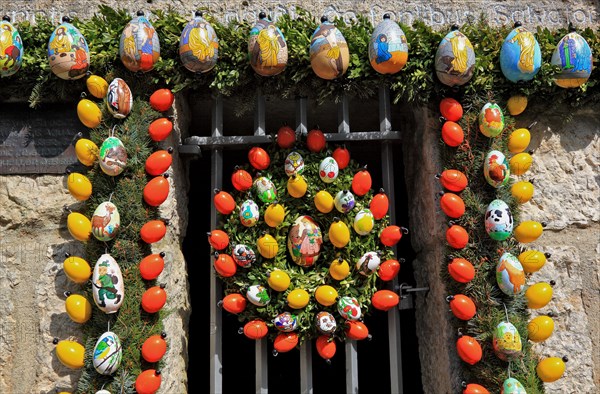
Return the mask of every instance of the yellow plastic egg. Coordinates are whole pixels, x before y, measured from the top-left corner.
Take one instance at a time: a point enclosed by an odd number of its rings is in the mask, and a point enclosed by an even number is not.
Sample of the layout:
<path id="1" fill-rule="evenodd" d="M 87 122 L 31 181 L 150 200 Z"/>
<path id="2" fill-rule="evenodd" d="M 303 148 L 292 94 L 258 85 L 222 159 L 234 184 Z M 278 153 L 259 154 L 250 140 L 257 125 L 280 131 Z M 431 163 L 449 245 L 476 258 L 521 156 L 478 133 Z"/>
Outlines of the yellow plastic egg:
<path id="1" fill-rule="evenodd" d="M 103 78 L 99 76 L 95 75 L 91 75 L 86 81 L 86 85 L 91 95 L 97 98 L 102 99 L 106 96 L 108 89 L 108 85 L 107 81 Z"/>
<path id="2" fill-rule="evenodd" d="M 333 222 L 330 226 L 328 234 L 330 242 L 337 248 L 341 248 L 345 247 L 348 243 L 350 238 L 350 232 L 346 224 L 342 220 L 338 220 Z"/>
<path id="3" fill-rule="evenodd" d="M 514 230 L 514 236 L 518 242 L 524 243 L 528 243 L 533 242 L 539 238 L 542 234 L 544 225 L 536 221 L 524 221 L 519 224 Z"/>
<path id="4" fill-rule="evenodd" d="M 319 286 L 315 292 L 315 298 L 321 305 L 326 306 L 330 306 L 335 303 L 338 296 L 336 289 L 331 286 L 327 285 Z"/>
<path id="5" fill-rule="evenodd" d="M 544 359 L 540 361 L 536 367 L 536 371 L 540 379 L 544 382 L 553 382 L 561 378 L 564 373 L 566 368 L 565 361 L 567 360 L 566 357 L 561 358 L 555 357 L 550 357 Z"/>
<path id="6" fill-rule="evenodd" d="M 274 203 L 269 205 L 265 211 L 264 219 L 268 226 L 272 227 L 276 227 L 280 225 L 283 221 L 285 217 L 285 211 L 282 205 L 277 203 Z"/>
<path id="7" fill-rule="evenodd" d="M 84 296 L 77 294 L 70 294 L 67 298 L 65 304 L 65 308 L 67 313 L 72 320 L 77 323 L 83 323 L 87 322 L 90 318 L 92 313 L 92 306 L 90 302 Z"/>
<path id="8" fill-rule="evenodd" d="M 528 146 L 530 142 L 530 138 L 531 138 L 529 130 L 524 128 L 520 128 L 515 130 L 509 135 L 508 144 L 509 151 L 512 153 L 519 153 L 524 151 Z"/>
<path id="9" fill-rule="evenodd" d="M 515 155 L 509 161 L 510 170 L 512 174 L 519 176 L 524 174 L 528 171 L 532 164 L 533 160 L 532 156 L 528 153 L 523 152 Z"/>
<path id="10" fill-rule="evenodd" d="M 299 174 L 295 174 L 288 179 L 287 186 L 288 193 L 295 198 L 300 198 L 304 196 L 307 190 L 307 184 L 303 176 Z"/>
<path id="11" fill-rule="evenodd" d="M 68 256 L 63 263 L 63 268 L 66 276 L 72 281 L 79 284 L 85 283 L 90 277 L 92 273 L 91 268 L 87 261 L 82 258 L 74 256 Z"/>
<path id="12" fill-rule="evenodd" d="M 65 366 L 72 369 L 78 369 L 84 367 L 84 354 L 85 350 L 83 346 L 77 342 L 69 340 L 62 340 L 57 343 L 56 349 L 56 354 L 60 362 Z"/>
<path id="13" fill-rule="evenodd" d="M 329 272 L 332 277 L 336 280 L 342 280 L 346 278 L 349 274 L 350 269 L 349 265 L 347 261 L 340 257 L 333 260 L 329 268 Z"/>
<path id="14" fill-rule="evenodd" d="M 94 128 L 98 126 L 101 122 L 102 118 L 102 114 L 100 109 L 95 103 L 88 99 L 83 99 L 78 102 L 77 108 L 77 113 L 80 120 L 86 127 L 90 128 Z"/>
<path id="15" fill-rule="evenodd" d="M 513 184 L 511 188 L 511 193 L 518 202 L 522 204 L 527 202 L 533 197 L 534 191 L 534 187 L 532 183 L 527 181 L 520 181 Z"/>
<path id="16" fill-rule="evenodd" d="M 76 142 L 75 147 L 76 156 L 81 163 L 86 166 L 92 166 L 98 158 L 99 154 L 99 149 L 97 145 L 92 141 L 88 139 L 82 138 Z"/>
<path id="17" fill-rule="evenodd" d="M 286 291 L 290 284 L 290 278 L 288 274 L 284 271 L 276 269 L 270 273 L 267 281 L 270 287 L 274 290 L 280 292 Z"/>
<path id="18" fill-rule="evenodd" d="M 310 296 L 304 289 L 295 289 L 290 292 L 287 297 L 288 305 L 289 306 L 294 309 L 299 309 L 303 308 L 308 304 Z"/>
<path id="19" fill-rule="evenodd" d="M 278 246 L 277 242 L 274 237 L 269 234 L 265 234 L 259 238 L 257 242 L 258 251 L 264 258 L 269 259 L 274 258 L 277 254 L 278 250 Z"/>
<path id="20" fill-rule="evenodd" d="M 91 233 L 92 228 L 90 220 L 82 214 L 77 212 L 73 212 L 68 215 L 67 220 L 67 226 L 70 233 L 75 239 L 84 242 L 88 241 Z"/>
<path id="21" fill-rule="evenodd" d="M 550 257 L 550 254 L 545 254 L 539 251 L 535 250 L 529 250 L 521 253 L 518 257 L 519 261 L 520 261 L 523 268 L 526 273 L 531 273 L 536 272 L 542 268 L 546 262 L 547 257 Z"/>
<path id="22" fill-rule="evenodd" d="M 507 103 L 507 108 L 511 116 L 516 116 L 522 113 L 526 109 L 528 102 L 527 97 L 522 95 L 516 95 L 510 97 Z"/>
<path id="23" fill-rule="evenodd" d="M 551 336 L 554 329 L 554 321 L 548 316 L 538 316 L 530 321 L 527 326 L 528 332 L 528 337 L 531 341 L 536 342 L 541 342 L 547 339 Z"/>
<path id="24" fill-rule="evenodd" d="M 529 308 L 534 309 L 538 309 L 542 308 L 548 304 L 552 298 L 553 292 L 552 286 L 554 283 L 552 280 L 551 283 L 541 282 L 535 284 L 531 286 L 526 290 L 525 295 L 527 302 Z"/>
<path id="25" fill-rule="evenodd" d="M 322 190 L 315 195 L 314 200 L 315 205 L 319 212 L 324 213 L 328 213 L 332 211 L 334 207 L 334 200 L 330 193 L 326 191 Z"/>
<path id="26" fill-rule="evenodd" d="M 91 196 L 92 192 L 92 185 L 87 177 L 79 173 L 70 173 L 67 179 L 67 187 L 71 195 L 76 199 L 80 201 L 85 201 Z"/>

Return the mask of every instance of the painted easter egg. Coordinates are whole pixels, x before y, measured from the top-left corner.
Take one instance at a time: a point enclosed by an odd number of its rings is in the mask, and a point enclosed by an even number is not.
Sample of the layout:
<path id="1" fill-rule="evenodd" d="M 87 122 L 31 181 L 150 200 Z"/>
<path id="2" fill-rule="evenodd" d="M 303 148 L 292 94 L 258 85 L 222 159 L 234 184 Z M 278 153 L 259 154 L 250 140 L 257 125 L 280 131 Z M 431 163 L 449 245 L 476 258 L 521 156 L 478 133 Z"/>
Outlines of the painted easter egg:
<path id="1" fill-rule="evenodd" d="M 356 266 L 356 270 L 363 275 L 369 275 L 376 272 L 381 263 L 381 260 L 379 254 L 371 251 L 366 253 L 357 261 Z"/>
<path id="2" fill-rule="evenodd" d="M 592 56 L 591 49 L 586 40 L 573 29 L 560 40 L 553 53 L 551 60 L 551 64 L 560 67 L 561 72 L 554 76 L 554 80 L 557 85 L 564 88 L 576 88 L 588 81 L 592 70 Z"/>
<path id="3" fill-rule="evenodd" d="M 512 360 L 516 358 L 521 354 L 522 346 L 521 337 L 516 327 L 512 323 L 503 321 L 497 325 L 493 333 L 493 339 L 492 343 L 494 351 L 498 358 L 504 361 Z"/>
<path id="4" fill-rule="evenodd" d="M 76 156 L 81 163 L 86 166 L 92 166 L 98 158 L 99 153 L 99 149 L 97 145 L 92 141 L 85 138 L 81 138 L 76 141 L 75 148 Z"/>
<path id="5" fill-rule="evenodd" d="M 99 99 L 103 99 L 106 95 L 108 90 L 108 85 L 107 81 L 103 78 L 99 76 L 95 75 L 90 75 L 86 80 L 86 86 L 91 95 Z"/>
<path id="6" fill-rule="evenodd" d="M 253 304 L 260 307 L 267 305 L 270 301 L 270 297 L 267 288 L 261 285 L 252 285 L 248 287 L 246 294 L 246 298 Z"/>
<path id="7" fill-rule="evenodd" d="M 124 66 L 129 70 L 133 72 L 147 72 L 153 69 L 155 64 L 160 59 L 160 46 L 158 34 L 145 16 L 143 12 L 138 11 L 137 16 L 131 19 L 125 27 L 121 35 L 119 49 L 120 58 Z"/>
<path id="8" fill-rule="evenodd" d="M 517 22 L 514 29 L 508 34 L 503 43 L 500 52 L 500 62 L 501 70 L 505 77 L 512 82 L 527 81 L 533 79 L 538 72 L 541 66 L 541 52 L 540 47 L 534 35 L 518 22 Z"/>
<path id="9" fill-rule="evenodd" d="M 272 321 L 276 329 L 283 332 L 290 332 L 296 329 L 298 325 L 297 316 L 288 312 L 283 312 L 275 317 Z"/>
<path id="10" fill-rule="evenodd" d="M 66 292 L 67 298 L 65 301 L 65 309 L 68 315 L 72 321 L 82 324 L 87 322 L 91 318 L 92 310 L 92 305 L 87 298 L 79 294 L 71 294 L 70 292 Z"/>
<path id="11" fill-rule="evenodd" d="M 350 55 L 347 42 L 338 28 L 324 16 L 321 19 L 321 23 L 314 32 L 311 37 L 310 50 L 310 58 L 311 66 L 316 75 L 323 79 L 330 80 L 340 77 L 345 74 L 348 67 Z"/>
<path id="12" fill-rule="evenodd" d="M 109 331 L 102 334 L 97 341 L 93 351 L 92 361 L 93 365 L 97 372 L 103 375 L 111 375 L 116 371 L 120 364 L 122 357 L 122 346 L 119 337 L 113 332 Z"/>
<path id="13" fill-rule="evenodd" d="M 218 56 L 219 41 L 215 31 L 211 24 L 204 19 L 202 12 L 197 11 L 192 19 L 185 26 L 180 36 L 179 51 L 181 61 L 185 68 L 192 72 L 197 72 L 204 73 L 213 69 L 217 62 Z"/>
<path id="14" fill-rule="evenodd" d="M 246 268 L 250 267 L 256 260 L 256 255 L 254 251 L 248 246 L 244 244 L 236 244 L 232 249 L 232 257 L 235 263 L 241 267 Z"/>
<path id="15" fill-rule="evenodd" d="M 120 227 L 120 216 L 116 205 L 111 202 L 106 201 L 98 205 L 94 212 L 91 222 L 92 224 L 92 233 L 99 241 L 109 241 L 115 238 Z"/>
<path id="16" fill-rule="evenodd" d="M 64 16 L 60 25 L 52 33 L 48 42 L 47 53 L 51 70 L 58 77 L 65 80 L 75 80 L 84 77 L 89 69 L 90 57 L 88 45 L 84 37 L 78 29 L 70 23 L 70 18 Z"/>
<path id="17" fill-rule="evenodd" d="M 327 335 L 331 335 L 336 331 L 337 325 L 335 318 L 331 313 L 325 311 L 321 311 L 316 314 L 315 325 L 318 331 L 322 334 Z"/>
<path id="18" fill-rule="evenodd" d="M 486 231 L 491 238 L 497 241 L 504 241 L 511 235 L 513 228 L 513 217 L 507 204 L 503 200 L 497 199 L 491 202 L 488 206 L 485 213 L 485 227 Z"/>
<path id="19" fill-rule="evenodd" d="M 79 173 L 74 172 L 68 175 L 67 182 L 67 186 L 70 193 L 74 198 L 80 201 L 85 201 L 91 196 L 92 192 L 92 185 L 89 179 L 85 176 Z"/>
<path id="20" fill-rule="evenodd" d="M 257 21 L 250 31 L 248 42 L 248 52 L 250 64 L 256 73 L 262 76 L 273 76 L 282 72 L 286 68 L 288 57 L 288 48 L 284 36 L 278 27 L 266 17 L 265 13 L 261 12 Z"/>
<path id="21" fill-rule="evenodd" d="M 508 182 L 510 174 L 510 167 L 506 156 L 501 152 L 497 150 L 491 150 L 486 156 L 484 160 L 483 171 L 486 181 L 495 188 L 498 188 L 504 185 Z"/>
<path id="22" fill-rule="evenodd" d="M 286 175 L 291 176 L 296 174 L 300 174 L 304 171 L 305 163 L 303 157 L 298 152 L 294 151 L 288 154 L 284 162 L 284 167 Z"/>
<path id="23" fill-rule="evenodd" d="M 63 269 L 68 279 L 76 283 L 81 284 L 87 282 L 92 275 L 92 271 L 90 266 L 88 262 L 81 257 L 73 256 L 66 254 L 66 258 L 63 263 Z"/>
<path id="24" fill-rule="evenodd" d="M 372 33 L 369 44 L 369 59 L 370 63 L 375 70 L 382 74 L 394 74 L 400 71 L 406 64 L 408 57 L 408 48 L 407 39 L 404 33 L 398 24 L 390 19 L 390 14 L 383 14 L 383 20 L 377 25 Z"/>
<path id="25" fill-rule="evenodd" d="M 373 215 L 369 209 L 361 209 L 356 215 L 354 219 L 353 226 L 354 230 L 360 235 L 366 235 L 370 233 L 374 226 L 375 219 Z"/>
<path id="26" fill-rule="evenodd" d="M 108 137 L 101 145 L 99 154 L 100 166 L 104 173 L 111 176 L 116 176 L 122 173 L 126 166 L 127 162 L 127 152 L 124 145 L 118 137 Z"/>
<path id="27" fill-rule="evenodd" d="M 240 222 L 246 227 L 250 227 L 254 226 L 258 222 L 260 214 L 259 213 L 259 207 L 254 201 L 250 200 L 246 200 L 241 204 L 239 214 Z"/>
<path id="28" fill-rule="evenodd" d="M 437 49 L 435 57 L 435 68 L 438 79 L 444 84 L 451 87 L 464 85 L 472 78 L 475 66 L 475 53 L 472 45 L 470 41 L 464 34 L 459 31 L 457 26 L 453 26 L 451 31 L 442 39 Z"/>
<path id="29" fill-rule="evenodd" d="M 53 340 L 56 345 L 55 349 L 57 357 L 62 364 L 68 368 L 75 369 L 81 369 L 84 365 L 84 356 L 85 350 L 84 346 L 79 343 L 75 341 L 69 340 L 63 340 L 59 341 L 56 339 Z"/>
<path id="30" fill-rule="evenodd" d="M 117 119 L 122 119 L 129 115 L 133 105 L 133 98 L 131 90 L 125 81 L 120 78 L 115 78 L 109 85 L 107 90 L 106 101 L 109 112 Z"/>
<path id="31" fill-rule="evenodd" d="M 297 264 L 304 267 L 311 267 L 317 260 L 321 251 L 322 239 L 322 233 L 319 226 L 310 216 L 302 215 L 297 218 L 291 226 L 288 234 L 287 243 L 288 250 L 293 261 Z"/>
<path id="32" fill-rule="evenodd" d="M 119 266 L 115 259 L 110 254 L 102 254 L 95 264 L 92 276 L 93 296 L 95 302 L 99 309 L 108 314 L 117 312 L 123 302 L 124 296 L 124 283 L 122 274 Z"/>
<path id="33" fill-rule="evenodd" d="M 261 201 L 265 203 L 271 203 L 276 200 L 277 196 L 277 190 L 275 186 L 271 180 L 263 176 L 262 176 L 255 179 L 253 183 L 254 188 L 256 194 Z"/>
<path id="34" fill-rule="evenodd" d="M 356 298 L 347 296 L 342 296 L 338 301 L 337 308 L 339 313 L 344 319 L 349 320 L 357 320 L 361 318 L 362 314 L 360 304 Z"/>
<path id="35" fill-rule="evenodd" d="M 505 123 L 503 113 L 500 107 L 495 103 L 491 103 L 487 102 L 482 108 L 479 113 L 478 119 L 479 127 L 480 132 L 484 135 L 492 138 L 497 136 L 503 131 Z"/>
<path id="36" fill-rule="evenodd" d="M 526 391 L 524 387 L 517 379 L 513 378 L 507 378 L 503 383 L 500 394 L 527 394 Z"/>
<path id="37" fill-rule="evenodd" d="M 23 44 L 22 39 L 17 29 L 10 23 L 11 19 L 7 16 L 4 16 L 0 22 L 0 48 L 2 49 L 0 52 L 0 77 L 8 77 L 15 74 L 20 68 L 22 64 L 23 48 Z"/>
<path id="38" fill-rule="evenodd" d="M 337 177 L 339 173 L 339 167 L 337 163 L 333 158 L 329 156 L 322 160 L 319 166 L 319 176 L 322 181 L 326 183 L 330 183 L 334 182 Z"/>
<path id="39" fill-rule="evenodd" d="M 337 193 L 334 199 L 334 203 L 335 207 L 339 212 L 343 213 L 347 213 L 351 211 L 355 206 L 355 202 L 354 195 L 348 190 L 342 190 Z"/>
<path id="40" fill-rule="evenodd" d="M 496 279 L 499 287 L 506 295 L 515 295 L 519 294 L 524 290 L 525 284 L 525 274 L 522 266 L 517 257 L 509 253 L 504 253 L 500 258 L 498 263 L 496 266 Z"/>
<path id="41" fill-rule="evenodd" d="M 81 99 L 77 105 L 77 114 L 79 119 L 86 127 L 91 128 L 95 128 L 101 123 L 102 119 L 102 113 L 100 109 L 96 103 L 88 99 Z"/>

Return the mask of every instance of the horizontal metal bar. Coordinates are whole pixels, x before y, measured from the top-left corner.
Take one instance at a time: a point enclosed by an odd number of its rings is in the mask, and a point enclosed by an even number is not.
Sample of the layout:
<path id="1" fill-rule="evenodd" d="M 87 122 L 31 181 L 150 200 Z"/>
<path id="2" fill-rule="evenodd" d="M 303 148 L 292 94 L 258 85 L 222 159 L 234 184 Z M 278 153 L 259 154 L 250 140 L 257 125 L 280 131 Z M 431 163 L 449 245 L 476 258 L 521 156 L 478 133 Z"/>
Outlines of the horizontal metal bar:
<path id="1" fill-rule="evenodd" d="M 178 154 L 181 156 L 201 157 L 202 156 L 200 147 L 197 145 L 191 144 L 189 145 L 180 145 L 178 150 Z"/>

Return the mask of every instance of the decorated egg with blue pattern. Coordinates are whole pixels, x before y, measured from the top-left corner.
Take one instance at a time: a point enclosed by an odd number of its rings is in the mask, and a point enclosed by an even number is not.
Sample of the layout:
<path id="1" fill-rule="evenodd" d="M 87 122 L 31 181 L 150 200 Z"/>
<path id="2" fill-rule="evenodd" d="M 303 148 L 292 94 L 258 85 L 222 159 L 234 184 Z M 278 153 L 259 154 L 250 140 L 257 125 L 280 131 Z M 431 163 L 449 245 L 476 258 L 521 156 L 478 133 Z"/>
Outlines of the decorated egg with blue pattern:
<path id="1" fill-rule="evenodd" d="M 115 238 L 120 227 L 120 215 L 116 206 L 111 201 L 106 201 L 98 205 L 98 206 L 95 210 L 91 221 L 92 225 L 92 233 L 98 240 L 106 242 Z"/>
<path id="2" fill-rule="evenodd" d="M 217 62 L 218 58 L 219 41 L 215 31 L 211 24 L 204 19 L 202 12 L 196 12 L 194 17 L 184 28 L 181 34 L 179 48 L 180 58 L 185 68 L 190 71 L 204 73 L 213 69 Z"/>
<path id="3" fill-rule="evenodd" d="M 261 177 L 256 178 L 253 184 L 256 194 L 261 201 L 265 203 L 271 203 L 276 200 L 277 196 L 277 191 L 275 186 L 271 180 L 263 176 L 259 176 Z"/>
<path id="4" fill-rule="evenodd" d="M 507 321 L 503 321 L 497 325 L 493 333 L 493 339 L 492 343 L 494 351 L 497 357 L 504 361 L 507 361 L 515 359 L 520 356 L 522 349 L 522 343 L 520 335 L 516 327 L 511 323 Z"/>
<path id="5" fill-rule="evenodd" d="M 122 357 L 122 346 L 119 337 L 113 332 L 109 331 L 102 334 L 97 341 L 93 351 L 92 359 L 93 365 L 97 372 L 103 375 L 111 375 L 116 371 L 120 364 Z"/>
<path id="6" fill-rule="evenodd" d="M 2 21 L 0 21 L 0 77 L 8 77 L 16 73 L 20 68 L 22 64 L 23 49 L 23 45 L 21 37 L 17 29 L 10 23 L 10 19 L 8 16 L 4 16 Z"/>
<path id="7" fill-rule="evenodd" d="M 305 167 L 305 163 L 303 158 L 300 153 L 295 151 L 291 151 L 287 156 L 284 163 L 284 168 L 286 175 L 290 176 L 297 175 L 302 173 Z"/>
<path id="8" fill-rule="evenodd" d="M 262 76 L 273 76 L 282 72 L 286 68 L 288 57 L 288 50 L 285 38 L 279 28 L 271 21 L 267 18 L 265 13 L 261 12 L 258 20 L 250 31 L 250 35 L 248 41 L 248 52 L 250 60 L 250 64 L 256 73 Z"/>
<path id="9" fill-rule="evenodd" d="M 145 16 L 143 12 L 139 11 L 136 16 L 125 26 L 120 38 L 119 55 L 124 66 L 129 70 L 133 72 L 147 72 L 153 70 L 155 63 L 160 59 L 160 45 L 158 35 L 154 28 Z"/>
<path id="10" fill-rule="evenodd" d="M 369 47 L 369 57 L 370 63 L 375 70 L 382 74 L 394 74 L 400 71 L 406 64 L 408 57 L 408 48 L 407 39 L 403 31 L 397 23 L 391 20 L 389 14 L 385 14 L 382 21 L 375 28 L 371 36 Z"/>
<path id="11" fill-rule="evenodd" d="M 464 34 L 459 31 L 457 26 L 453 26 L 452 30 L 443 38 L 438 47 L 435 56 L 435 68 L 438 79 L 444 84 L 450 87 L 464 85 L 472 78 L 475 66 L 475 55 L 473 47 L 470 41 Z"/>
<path id="12" fill-rule="evenodd" d="M 488 206 L 485 213 L 485 227 L 486 231 L 491 238 L 497 241 L 503 241 L 510 237 L 514 226 L 513 219 L 510 209 L 504 201 L 499 199 L 494 199 Z"/>
<path id="13" fill-rule="evenodd" d="M 69 17 L 63 17 L 63 21 L 53 32 L 50 37 L 48 44 L 47 53 L 51 70 L 58 77 L 65 80 L 75 80 L 84 77 L 89 68 L 90 58 L 89 49 L 86 40 L 79 30 L 71 24 Z"/>
<path id="14" fill-rule="evenodd" d="M 347 70 L 349 63 L 350 56 L 347 42 L 338 28 L 325 17 L 321 17 L 321 23 L 311 36 L 310 51 L 310 58 L 311 66 L 316 75 L 323 79 L 330 80 L 343 76 Z"/>
<path id="15" fill-rule="evenodd" d="M 507 378 L 503 383 L 501 390 L 501 394 L 527 394 L 527 393 L 524 386 L 517 379 L 513 378 Z"/>
<path id="16" fill-rule="evenodd" d="M 584 38 L 574 31 L 571 31 L 560 40 L 553 53 L 550 64 L 561 67 L 561 72 L 554 77 L 554 80 L 557 85 L 564 88 L 576 88 L 582 85 L 589 79 L 592 69 L 592 55 L 590 46 Z"/>
<path id="17" fill-rule="evenodd" d="M 252 200 L 246 200 L 240 205 L 239 218 L 241 223 L 246 227 L 251 227 L 255 225 L 259 219 L 260 215 L 258 205 Z"/>
<path id="18" fill-rule="evenodd" d="M 502 291 L 504 293 L 511 296 L 517 295 L 523 292 L 525 285 L 525 275 L 523 267 L 517 257 L 509 253 L 504 253 L 500 258 L 496 266 L 496 279 L 499 287 Z"/>
<path id="19" fill-rule="evenodd" d="M 483 170 L 486 181 L 495 188 L 498 188 L 504 185 L 508 182 L 510 174 L 510 167 L 507 158 L 503 153 L 497 150 L 491 150 L 486 156 L 484 160 Z"/>
<path id="20" fill-rule="evenodd" d="M 518 22 L 517 22 L 514 29 L 508 34 L 503 43 L 500 52 L 500 62 L 501 70 L 505 77 L 512 82 L 527 81 L 533 79 L 538 72 L 541 66 L 541 52 L 539 44 L 534 35 Z"/>
<path id="21" fill-rule="evenodd" d="M 272 321 L 276 329 L 283 332 L 289 332 L 294 331 L 297 327 L 298 322 L 297 321 L 297 316 L 289 312 L 283 312 L 274 318 Z"/>

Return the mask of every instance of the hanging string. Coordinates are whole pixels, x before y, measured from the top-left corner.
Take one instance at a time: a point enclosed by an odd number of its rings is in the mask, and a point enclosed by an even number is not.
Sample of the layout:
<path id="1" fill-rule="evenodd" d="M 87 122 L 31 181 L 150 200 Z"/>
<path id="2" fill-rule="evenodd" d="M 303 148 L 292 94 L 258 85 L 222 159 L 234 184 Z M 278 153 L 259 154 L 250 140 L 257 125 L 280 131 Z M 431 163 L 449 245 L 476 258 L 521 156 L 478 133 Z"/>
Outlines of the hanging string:
<path id="1" fill-rule="evenodd" d="M 115 192 L 111 192 L 109 196 L 108 202 L 111 202 L 112 197 L 114 193 Z"/>
<path id="2" fill-rule="evenodd" d="M 509 319 L 507 309 L 505 304 L 503 303 L 504 308 L 506 316 L 506 321 L 509 322 L 510 322 Z"/>
<path id="3" fill-rule="evenodd" d="M 113 137 L 114 135 L 115 128 L 118 126 L 115 124 L 112 129 L 110 133 L 110 137 Z"/>

